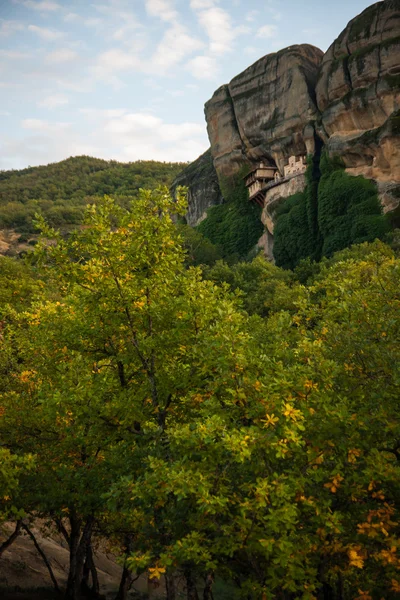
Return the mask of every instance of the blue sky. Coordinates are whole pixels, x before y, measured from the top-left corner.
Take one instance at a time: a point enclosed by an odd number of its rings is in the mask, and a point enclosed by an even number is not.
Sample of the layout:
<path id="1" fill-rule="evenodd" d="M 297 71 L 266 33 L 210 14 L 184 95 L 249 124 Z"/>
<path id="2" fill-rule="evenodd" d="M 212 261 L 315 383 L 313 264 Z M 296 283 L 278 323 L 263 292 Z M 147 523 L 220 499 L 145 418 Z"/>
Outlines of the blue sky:
<path id="1" fill-rule="evenodd" d="M 0 169 L 18 168 L 58 161 L 73 155 L 86 154 L 102 158 L 126 161 L 145 159 L 180 161 L 193 160 L 209 146 L 202 107 L 216 89 L 263 55 L 296 43 L 311 43 L 325 51 L 350 19 L 372 3 L 365 0 L 284 0 L 280 2 L 265 0 L 0 0 Z"/>

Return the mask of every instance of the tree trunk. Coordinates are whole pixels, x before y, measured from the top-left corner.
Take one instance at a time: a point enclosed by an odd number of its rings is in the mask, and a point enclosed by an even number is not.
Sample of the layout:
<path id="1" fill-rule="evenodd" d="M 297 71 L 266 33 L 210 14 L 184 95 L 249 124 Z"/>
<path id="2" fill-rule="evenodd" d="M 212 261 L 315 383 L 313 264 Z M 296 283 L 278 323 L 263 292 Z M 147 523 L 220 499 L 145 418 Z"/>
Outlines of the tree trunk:
<path id="1" fill-rule="evenodd" d="M 203 600 L 212 600 L 212 588 L 214 581 L 214 574 L 212 573 L 208 573 L 206 577 L 204 590 L 203 593 Z"/>
<path id="2" fill-rule="evenodd" d="M 16 527 L 14 531 L 10 536 L 0 547 L 0 557 L 8 547 L 10 547 L 15 540 L 16 540 L 20 533 L 22 522 L 21 520 L 17 520 Z"/>
<path id="3" fill-rule="evenodd" d="M 194 578 L 193 579 L 192 573 L 188 568 L 184 573 L 186 581 L 187 596 L 187 600 L 199 600 Z"/>
<path id="4" fill-rule="evenodd" d="M 79 519 L 71 515 L 70 520 L 71 525 L 70 542 L 70 565 L 66 591 L 65 600 L 80 600 L 81 596 L 81 589 L 84 572 L 84 564 L 88 546 L 90 542 L 94 518 L 90 516 L 85 523 L 81 536 L 81 524 Z"/>
<path id="5" fill-rule="evenodd" d="M 129 591 L 133 582 L 133 577 L 131 571 L 125 566 L 124 566 L 122 574 L 119 588 L 118 593 L 115 600 L 126 600 Z"/>
<path id="6" fill-rule="evenodd" d="M 175 580 L 173 575 L 167 575 L 166 573 L 165 577 L 166 591 L 166 599 L 169 600 L 176 600 Z"/>
<path id="7" fill-rule="evenodd" d="M 121 578 L 118 593 L 115 600 L 126 600 L 129 591 L 134 581 L 136 581 L 140 576 L 133 577 L 132 573 L 127 566 L 125 558 L 125 561 Z M 125 546 L 125 553 L 128 557 L 132 549 L 132 540 L 130 536 L 126 535 L 124 540 Z"/>
<path id="8" fill-rule="evenodd" d="M 341 573 L 339 572 L 338 576 L 337 595 L 338 600 L 344 600 L 344 586 L 343 577 Z"/>
<path id="9" fill-rule="evenodd" d="M 94 598 L 99 598 L 100 594 L 100 588 L 98 576 L 96 567 L 94 561 L 93 551 L 92 548 L 91 541 L 90 539 L 86 551 L 86 559 L 84 565 L 82 582 L 81 587 L 82 592 L 88 596 Z M 90 588 L 89 581 L 91 575 L 91 586 Z"/>

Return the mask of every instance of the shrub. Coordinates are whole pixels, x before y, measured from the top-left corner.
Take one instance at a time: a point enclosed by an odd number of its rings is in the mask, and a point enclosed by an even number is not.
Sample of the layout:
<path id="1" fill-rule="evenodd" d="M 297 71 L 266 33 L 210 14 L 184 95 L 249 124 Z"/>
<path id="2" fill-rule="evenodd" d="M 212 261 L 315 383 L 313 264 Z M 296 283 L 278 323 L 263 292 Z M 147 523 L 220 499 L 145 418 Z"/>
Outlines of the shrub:
<path id="1" fill-rule="evenodd" d="M 320 162 L 320 179 L 315 165 L 310 162 L 306 175 L 307 184 L 304 192 L 288 198 L 277 212 L 274 240 L 274 255 L 277 265 L 286 268 L 294 269 L 301 260 L 308 257 L 312 260 L 318 260 L 323 256 L 330 257 L 334 253 L 351 245 L 384 238 L 390 228 L 389 219 L 383 215 L 375 183 L 361 176 L 353 177 L 345 173 L 341 159 L 337 157 L 331 158 L 323 152 Z"/>
<path id="2" fill-rule="evenodd" d="M 263 231 L 263 225 L 260 219 L 260 207 L 249 202 L 247 189 L 242 178 L 243 173 L 239 173 L 236 177 L 222 182 L 221 186 L 226 203 L 212 207 L 208 210 L 206 219 L 196 229 L 215 245 L 220 248 L 223 258 L 237 259 L 245 257 L 261 236 Z"/>

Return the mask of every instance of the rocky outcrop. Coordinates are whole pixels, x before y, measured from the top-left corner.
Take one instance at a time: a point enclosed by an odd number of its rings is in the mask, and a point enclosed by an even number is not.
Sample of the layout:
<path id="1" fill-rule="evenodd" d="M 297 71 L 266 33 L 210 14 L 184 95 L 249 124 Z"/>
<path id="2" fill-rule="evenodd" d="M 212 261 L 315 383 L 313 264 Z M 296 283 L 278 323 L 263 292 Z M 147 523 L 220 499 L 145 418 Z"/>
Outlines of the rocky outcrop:
<path id="1" fill-rule="evenodd" d="M 306 184 L 305 175 L 300 173 L 298 176 L 292 178 L 278 186 L 267 190 L 266 194 L 264 207 L 262 212 L 261 219 L 270 234 L 273 235 L 274 227 L 275 211 L 284 199 L 304 190 Z"/>
<path id="2" fill-rule="evenodd" d="M 261 158 L 267 159 L 283 173 L 283 167 L 290 155 L 300 155 L 312 153 L 314 149 L 314 129 L 312 124 L 318 117 L 314 91 L 317 78 L 318 69 L 323 57 L 322 51 L 313 46 L 305 44 L 292 46 L 276 53 L 265 56 L 234 78 L 230 83 L 219 88 L 205 106 L 205 113 L 214 164 L 219 178 L 228 178 L 238 172 L 243 165 L 252 165 Z"/>
<path id="3" fill-rule="evenodd" d="M 351 21 L 324 55 L 316 88 L 316 97 L 321 116 L 318 131 L 330 153 L 340 155 L 344 161 L 349 173 L 356 175 L 360 174 L 378 181 L 400 181 L 400 154 L 399 117 L 396 113 L 400 108 L 400 0 L 387 0 L 372 5 Z"/>
<path id="4" fill-rule="evenodd" d="M 198 225 L 206 216 L 206 212 L 209 207 L 223 202 L 223 198 L 219 187 L 217 175 L 214 167 L 210 148 L 196 160 L 184 169 L 173 182 L 172 191 L 174 192 L 178 186 L 184 186 L 188 188 L 188 210 L 186 216 L 187 223 L 192 226 Z"/>
<path id="5" fill-rule="evenodd" d="M 189 201 L 188 222 L 194 224 L 203 218 L 207 207 L 222 201 L 218 186 L 217 175 L 221 184 L 239 172 L 247 170 L 261 159 L 280 170 L 281 174 L 289 156 L 311 154 L 323 143 L 330 154 L 337 154 L 342 158 L 349 174 L 362 175 L 377 182 L 380 198 L 385 212 L 395 210 L 399 203 L 400 165 L 400 0 L 386 0 L 372 5 L 351 21 L 324 55 L 319 49 L 309 45 L 295 45 L 260 59 L 227 84 L 220 87 L 205 105 L 205 113 L 212 154 L 206 153 L 181 174 L 181 183 L 189 186 Z M 268 190 L 262 219 L 272 237 L 274 210 L 282 199 L 304 188 L 304 177 Z M 210 166 L 211 155 L 215 169 Z"/>

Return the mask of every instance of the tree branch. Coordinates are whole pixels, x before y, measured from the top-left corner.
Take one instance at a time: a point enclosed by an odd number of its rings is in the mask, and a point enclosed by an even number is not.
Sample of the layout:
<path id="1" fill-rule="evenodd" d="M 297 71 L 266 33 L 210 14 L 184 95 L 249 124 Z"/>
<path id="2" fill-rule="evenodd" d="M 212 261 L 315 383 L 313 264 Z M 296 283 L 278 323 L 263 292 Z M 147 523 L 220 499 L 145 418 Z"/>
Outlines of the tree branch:
<path id="1" fill-rule="evenodd" d="M 0 558 L 2 555 L 8 547 L 10 547 L 19 535 L 20 533 L 22 522 L 21 520 L 17 520 L 16 527 L 14 531 L 10 536 L 0 547 Z"/>
<path id="2" fill-rule="evenodd" d="M 51 578 L 54 587 L 57 592 L 61 592 L 51 566 L 44 552 L 37 542 L 36 538 L 33 533 L 25 523 L 22 523 L 21 526 L 26 532 L 34 543 L 36 549 L 42 558 L 47 568 Z"/>

